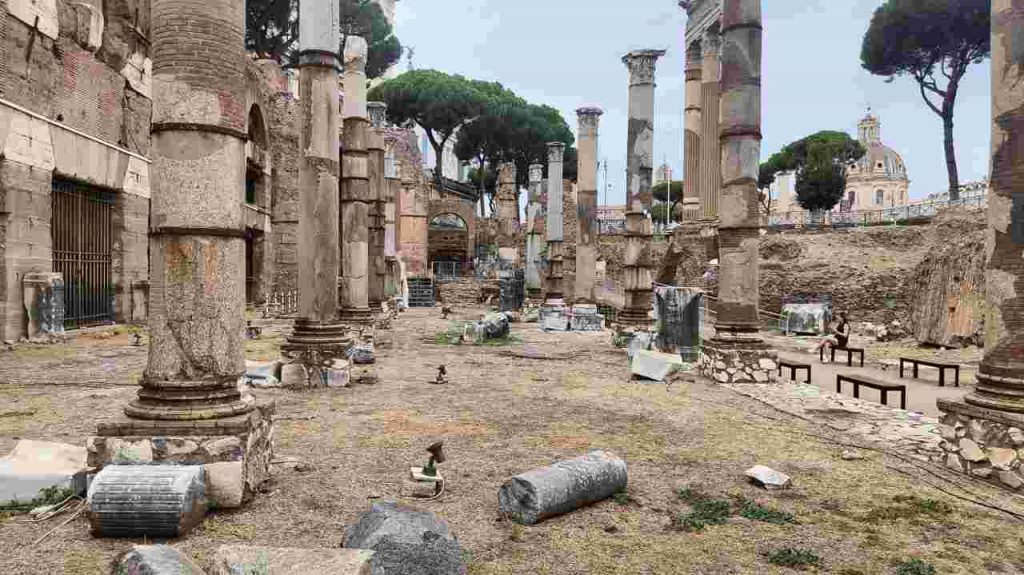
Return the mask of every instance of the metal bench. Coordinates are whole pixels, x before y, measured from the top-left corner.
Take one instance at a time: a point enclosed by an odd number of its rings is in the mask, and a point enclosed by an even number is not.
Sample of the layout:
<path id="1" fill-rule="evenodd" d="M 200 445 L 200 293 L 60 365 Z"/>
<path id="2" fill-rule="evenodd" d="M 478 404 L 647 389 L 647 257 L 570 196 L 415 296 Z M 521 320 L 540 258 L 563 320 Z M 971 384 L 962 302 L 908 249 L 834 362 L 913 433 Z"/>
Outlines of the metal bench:
<path id="1" fill-rule="evenodd" d="M 796 371 L 803 369 L 807 369 L 807 375 L 805 383 L 811 383 L 811 364 L 793 361 L 783 360 L 780 359 L 778 363 L 778 374 L 781 376 L 784 367 L 789 369 L 791 374 L 791 380 L 796 381 Z"/>
<path id="2" fill-rule="evenodd" d="M 859 375 L 837 374 L 836 385 L 836 392 L 842 394 L 842 382 L 846 381 L 853 384 L 853 394 L 854 398 L 859 398 L 859 386 L 863 386 L 879 390 L 882 404 L 887 406 L 887 393 L 890 391 L 900 391 L 900 408 L 906 410 L 906 385 L 891 383 Z"/>
<path id="3" fill-rule="evenodd" d="M 918 378 L 919 369 L 919 365 L 933 367 L 939 369 L 939 387 L 944 387 L 945 383 L 945 373 L 947 369 L 954 369 L 954 382 L 956 387 L 959 387 L 959 381 L 960 367 L 958 364 L 938 362 L 929 360 L 901 357 L 899 359 L 899 374 L 900 378 L 904 378 L 904 363 L 910 363 L 913 367 L 913 378 Z"/>
<path id="4" fill-rule="evenodd" d="M 847 351 L 847 365 L 852 367 L 852 358 L 854 354 L 859 354 L 860 367 L 863 367 L 864 363 L 864 348 L 847 347 L 830 347 L 831 355 L 831 361 L 834 362 L 836 351 Z M 819 348 L 819 357 L 820 361 L 824 362 L 824 348 Z"/>

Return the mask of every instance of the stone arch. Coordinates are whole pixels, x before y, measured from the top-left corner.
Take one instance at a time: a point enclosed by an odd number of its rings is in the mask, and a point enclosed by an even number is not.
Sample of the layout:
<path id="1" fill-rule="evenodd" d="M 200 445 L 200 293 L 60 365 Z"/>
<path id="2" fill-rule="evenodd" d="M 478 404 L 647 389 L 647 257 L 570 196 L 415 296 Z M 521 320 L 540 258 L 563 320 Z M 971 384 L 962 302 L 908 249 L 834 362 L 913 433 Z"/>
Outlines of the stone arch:
<path id="1" fill-rule="evenodd" d="M 451 230 L 468 231 L 468 225 L 463 217 L 456 213 L 445 213 L 439 214 L 431 218 L 429 225 L 430 229 Z"/>
<path id="2" fill-rule="evenodd" d="M 429 203 L 427 218 L 428 247 L 427 252 L 429 265 L 433 268 L 435 261 L 458 262 L 466 271 L 470 267 L 475 251 L 476 229 L 475 213 L 476 203 L 472 200 L 449 196 L 442 199 L 432 199 Z M 460 229 L 453 226 L 441 226 L 433 225 L 440 219 L 448 219 L 450 223 L 460 222 L 465 225 Z"/>

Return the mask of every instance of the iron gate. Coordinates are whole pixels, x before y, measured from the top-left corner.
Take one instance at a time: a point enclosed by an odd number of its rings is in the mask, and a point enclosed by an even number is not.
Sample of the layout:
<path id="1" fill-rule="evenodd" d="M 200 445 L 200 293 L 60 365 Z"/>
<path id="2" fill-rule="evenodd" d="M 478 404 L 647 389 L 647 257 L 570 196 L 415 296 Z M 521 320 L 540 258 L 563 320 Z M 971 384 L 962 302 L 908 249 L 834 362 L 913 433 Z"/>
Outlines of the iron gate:
<path id="1" fill-rule="evenodd" d="M 52 227 L 53 271 L 62 273 L 64 281 L 65 329 L 73 329 L 93 325 L 114 322 L 112 268 L 112 243 L 115 194 L 75 182 L 53 178 Z"/>

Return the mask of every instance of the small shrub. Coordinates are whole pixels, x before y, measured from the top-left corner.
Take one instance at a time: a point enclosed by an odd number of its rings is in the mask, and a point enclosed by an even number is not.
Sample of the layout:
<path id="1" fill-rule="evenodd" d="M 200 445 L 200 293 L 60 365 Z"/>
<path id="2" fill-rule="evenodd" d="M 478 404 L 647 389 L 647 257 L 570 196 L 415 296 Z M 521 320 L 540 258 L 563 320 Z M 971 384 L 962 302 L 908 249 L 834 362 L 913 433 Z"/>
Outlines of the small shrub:
<path id="1" fill-rule="evenodd" d="M 897 565 L 895 573 L 897 575 L 936 575 L 936 568 L 930 564 L 916 558 L 901 563 Z"/>
<path id="2" fill-rule="evenodd" d="M 724 524 L 730 515 L 731 507 L 728 501 L 702 498 L 692 502 L 692 512 L 677 516 L 676 521 L 677 527 L 685 531 L 702 531 L 707 525 L 719 525 Z"/>
<path id="3" fill-rule="evenodd" d="M 783 511 L 768 508 L 749 500 L 745 500 L 740 511 L 740 515 L 745 518 L 774 524 L 781 525 L 795 522 L 795 517 L 790 513 Z"/>
<path id="4" fill-rule="evenodd" d="M 612 496 L 613 501 L 620 505 L 626 505 L 630 503 L 632 499 L 628 493 L 624 490 L 614 493 Z"/>
<path id="5" fill-rule="evenodd" d="M 679 499 L 685 502 L 692 502 L 704 498 L 703 494 L 696 488 L 688 486 L 677 489 L 676 494 Z"/>
<path id="6" fill-rule="evenodd" d="M 790 548 L 785 548 L 773 551 L 768 554 L 768 561 L 773 564 L 792 568 L 801 569 L 805 567 L 821 565 L 821 558 L 811 551 L 802 549 Z"/>
<path id="7" fill-rule="evenodd" d="M 0 503 L 0 512 L 8 513 L 10 514 L 27 512 L 37 507 L 59 504 L 68 498 L 77 494 L 73 488 L 69 488 L 54 486 L 41 488 L 36 497 L 27 501 L 12 500 L 7 502 Z"/>

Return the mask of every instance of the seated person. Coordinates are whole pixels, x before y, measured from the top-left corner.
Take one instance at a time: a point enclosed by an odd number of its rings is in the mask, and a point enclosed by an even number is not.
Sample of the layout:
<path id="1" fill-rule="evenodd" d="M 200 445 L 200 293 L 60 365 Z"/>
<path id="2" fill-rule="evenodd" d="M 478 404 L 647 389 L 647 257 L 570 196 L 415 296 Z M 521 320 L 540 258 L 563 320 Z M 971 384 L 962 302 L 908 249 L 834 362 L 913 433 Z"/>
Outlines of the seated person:
<path id="1" fill-rule="evenodd" d="M 850 331 L 850 326 L 847 319 L 847 315 L 845 311 L 840 311 L 838 323 L 834 327 L 830 327 L 830 332 L 819 344 L 819 350 L 823 350 L 828 346 L 841 349 L 846 347 L 849 341 Z M 829 361 L 830 354 L 824 357 L 824 361 Z"/>

